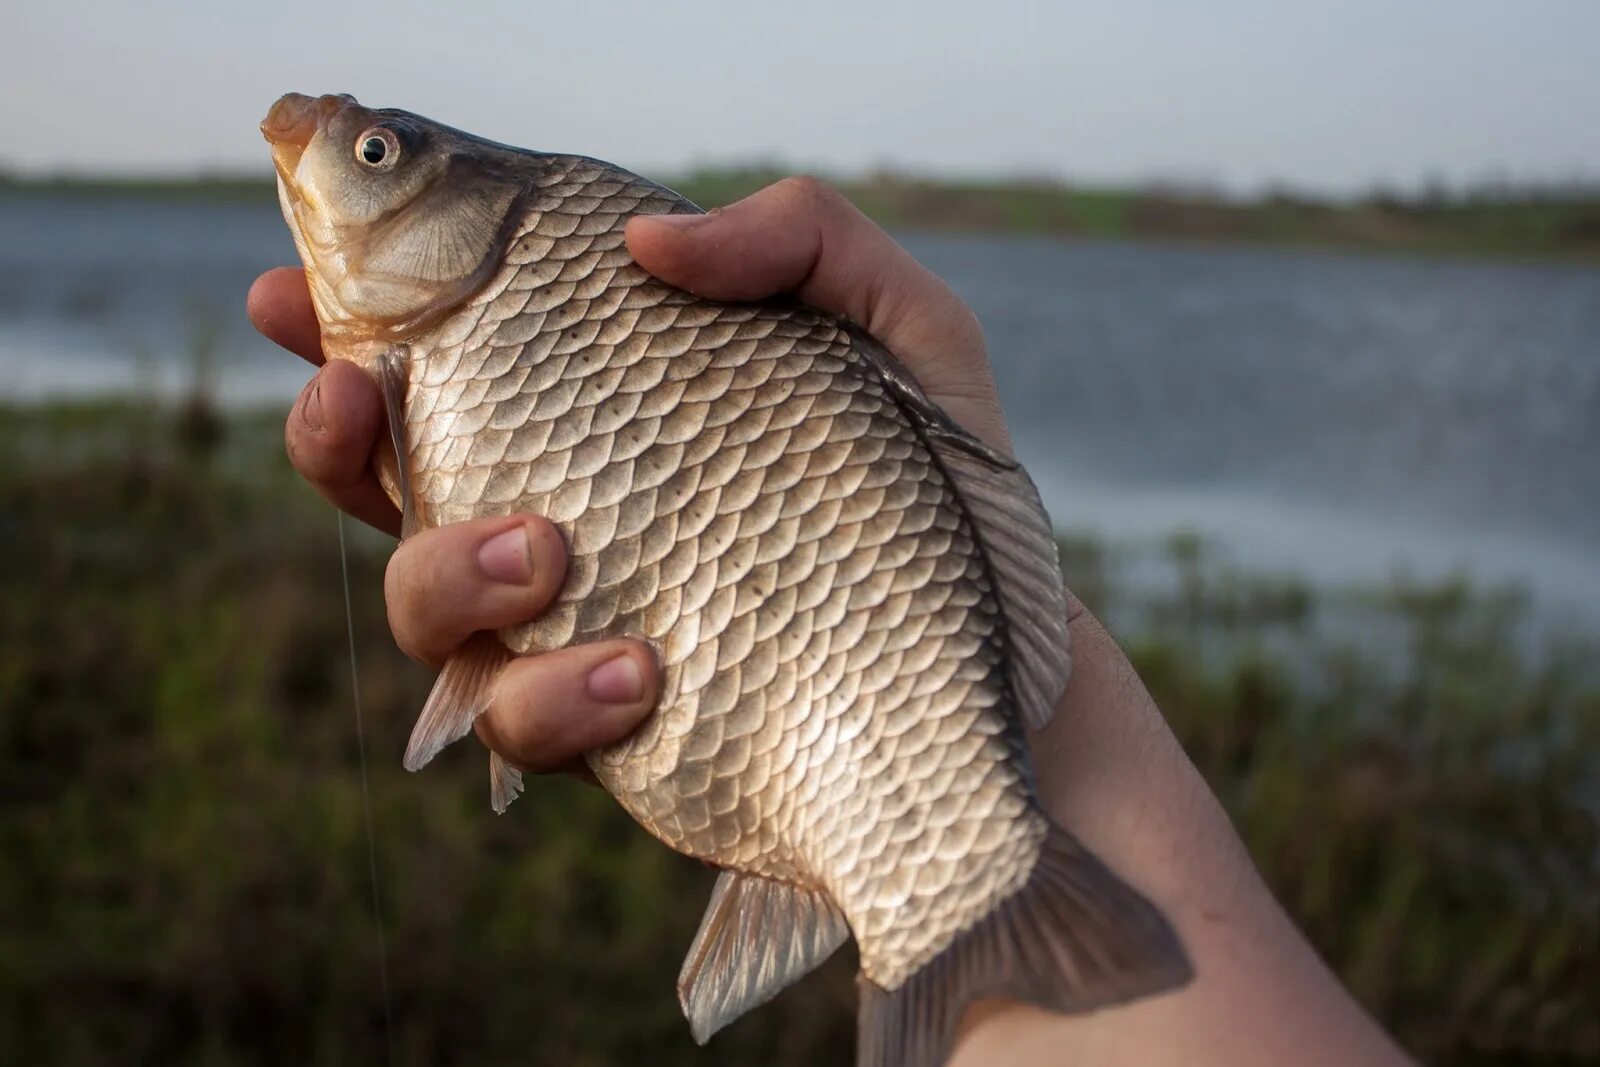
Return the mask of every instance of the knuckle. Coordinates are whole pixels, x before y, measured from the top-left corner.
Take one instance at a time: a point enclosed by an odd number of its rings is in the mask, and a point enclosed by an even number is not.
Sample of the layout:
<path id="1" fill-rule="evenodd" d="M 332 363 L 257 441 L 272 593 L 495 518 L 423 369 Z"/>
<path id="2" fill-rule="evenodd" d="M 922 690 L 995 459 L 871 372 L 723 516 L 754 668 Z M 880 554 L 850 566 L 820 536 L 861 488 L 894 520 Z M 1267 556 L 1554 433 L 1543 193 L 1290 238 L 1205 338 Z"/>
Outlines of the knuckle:
<path id="1" fill-rule="evenodd" d="M 308 435 L 291 422 L 286 431 L 286 450 L 291 464 L 302 479 L 318 489 L 331 490 L 339 488 L 335 480 L 329 476 L 329 467 L 325 453 L 320 446 L 321 442 L 315 439 L 307 440 Z"/>
<path id="2" fill-rule="evenodd" d="M 307 476 L 312 463 L 310 453 L 313 442 L 306 440 L 309 436 L 303 410 L 306 395 L 302 393 L 292 406 L 285 420 L 284 427 L 284 437 L 285 449 L 292 464 L 303 476 Z"/>
<path id="3" fill-rule="evenodd" d="M 844 199 L 842 195 L 825 181 L 810 175 L 796 175 L 781 180 L 775 187 L 785 199 L 803 211 L 818 213 L 828 213 L 837 209 Z"/>
<path id="4" fill-rule="evenodd" d="M 488 708 L 482 717 L 501 754 L 530 769 L 544 766 L 552 757 L 550 751 L 557 737 L 546 708 L 538 700 L 539 686 L 535 677 L 544 665 L 532 657 L 513 661 L 502 673 L 494 687 Z"/>
<path id="5" fill-rule="evenodd" d="M 426 599 L 423 590 L 424 583 L 417 573 L 415 557 L 421 555 L 403 544 L 391 557 L 385 571 L 384 586 L 386 610 L 391 632 L 397 644 L 406 655 L 422 661 L 428 661 L 428 650 L 421 638 L 422 630 L 419 624 L 424 616 L 422 607 Z"/>
<path id="6" fill-rule="evenodd" d="M 285 451 L 293 467 L 301 474 L 305 473 L 302 461 L 302 447 L 296 425 L 297 411 L 292 409 L 285 422 L 284 431 L 284 441 Z"/>
<path id="7" fill-rule="evenodd" d="M 950 365 L 948 369 L 951 377 L 960 383 L 960 387 L 980 395 L 993 394 L 994 380 L 988 364 L 986 340 L 981 323 L 969 307 L 957 299 L 950 304 L 945 336 Z"/>
<path id="8" fill-rule="evenodd" d="M 317 487 L 332 490 L 341 488 L 350 480 L 343 475 L 339 452 L 339 442 L 330 435 L 316 433 L 308 429 L 297 408 L 289 417 L 285 426 L 285 445 L 291 464 L 303 479 Z"/>

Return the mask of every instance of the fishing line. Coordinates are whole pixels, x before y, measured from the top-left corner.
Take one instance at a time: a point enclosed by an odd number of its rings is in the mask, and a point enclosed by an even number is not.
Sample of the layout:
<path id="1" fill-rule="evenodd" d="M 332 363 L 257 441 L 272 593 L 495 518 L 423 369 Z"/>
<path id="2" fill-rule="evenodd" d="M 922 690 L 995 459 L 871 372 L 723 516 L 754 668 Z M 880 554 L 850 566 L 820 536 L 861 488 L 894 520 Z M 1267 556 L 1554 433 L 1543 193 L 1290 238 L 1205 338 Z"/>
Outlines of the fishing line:
<path id="1" fill-rule="evenodd" d="M 381 903 L 377 857 L 366 752 L 364 725 L 357 660 L 344 513 L 337 510 L 342 579 L 348 638 L 350 671 L 358 748 L 358 758 L 372 905 L 379 963 L 380 985 L 384 1016 L 386 1062 L 392 1067 L 394 1063 L 394 1046 L 386 938 Z"/>

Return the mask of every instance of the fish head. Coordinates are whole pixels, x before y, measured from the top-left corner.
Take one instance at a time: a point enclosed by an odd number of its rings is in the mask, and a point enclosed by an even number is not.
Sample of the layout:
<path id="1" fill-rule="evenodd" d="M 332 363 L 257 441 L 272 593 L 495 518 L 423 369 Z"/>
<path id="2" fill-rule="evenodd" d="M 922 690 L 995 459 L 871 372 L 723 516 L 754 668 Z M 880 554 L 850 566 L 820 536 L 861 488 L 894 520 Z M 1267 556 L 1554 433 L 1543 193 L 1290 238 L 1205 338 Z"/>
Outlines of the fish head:
<path id="1" fill-rule="evenodd" d="M 349 95 L 308 96 L 290 93 L 274 103 L 260 129 L 271 146 L 282 207 L 302 259 L 328 354 L 367 362 L 371 352 L 435 321 L 470 296 L 496 269 L 519 216 L 519 204 L 556 157 L 507 148 L 404 111 L 367 109 Z"/>

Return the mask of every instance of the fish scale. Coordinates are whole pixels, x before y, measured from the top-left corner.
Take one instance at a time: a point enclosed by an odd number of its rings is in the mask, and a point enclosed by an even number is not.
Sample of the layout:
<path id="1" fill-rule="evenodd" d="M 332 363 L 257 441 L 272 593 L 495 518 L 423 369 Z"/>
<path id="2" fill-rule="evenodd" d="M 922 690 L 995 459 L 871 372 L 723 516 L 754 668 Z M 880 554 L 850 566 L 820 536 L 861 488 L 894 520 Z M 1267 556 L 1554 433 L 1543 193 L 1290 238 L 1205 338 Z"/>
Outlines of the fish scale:
<path id="1" fill-rule="evenodd" d="M 1162 915 L 1049 818 L 1036 797 L 1024 726 L 1048 722 L 1069 669 L 1065 600 L 1048 520 L 1024 471 L 951 423 L 889 354 L 847 320 L 789 301 L 742 305 L 705 299 L 652 278 L 628 254 L 623 228 L 630 216 L 697 211 L 671 191 L 598 160 L 509 150 L 399 111 L 369 112 L 349 98 L 289 95 L 263 123 L 330 355 L 363 364 L 382 385 L 399 460 L 379 472 L 404 511 L 405 530 L 518 513 L 542 514 L 564 533 L 570 559 L 560 596 L 536 620 L 471 640 L 448 661 L 415 729 L 406 764 L 414 769 L 471 727 L 505 658 L 625 636 L 649 642 L 661 668 L 657 707 L 629 737 L 587 754 L 596 778 L 640 824 L 673 848 L 724 869 L 680 977 L 679 996 L 699 1040 L 778 991 L 854 936 L 861 960 L 861 1066 L 935 1067 L 949 1050 L 964 1005 L 981 996 L 1013 996 L 1060 1011 L 1083 1011 L 1183 984 L 1190 971 Z M 521 778 L 496 757 L 490 771 L 497 808 L 514 796 Z"/>
<path id="2" fill-rule="evenodd" d="M 999 616 L 956 499 L 907 419 L 860 367 L 842 325 L 817 312 L 716 305 L 663 286 L 622 256 L 621 220 L 632 211 L 673 211 L 679 200 L 642 181 L 616 188 L 601 167 L 578 162 L 538 199 L 530 229 L 513 237 L 505 267 L 479 296 L 410 346 L 426 354 L 405 400 L 416 502 L 428 526 L 520 511 L 545 515 L 566 533 L 579 577 L 540 620 L 501 632 L 511 650 L 525 654 L 618 636 L 643 636 L 663 650 L 660 710 L 638 732 L 589 759 L 598 778 L 640 823 L 682 853 L 831 891 L 856 930 L 866 975 L 892 987 L 1025 877 L 1045 824 L 1034 806 L 1020 725 L 994 714 L 983 748 L 937 741 L 936 732 L 885 734 L 886 723 L 930 724 L 955 715 L 969 737 L 981 709 L 1001 706 Z M 892 874 L 905 863 L 903 843 L 862 847 L 879 805 L 913 802 L 915 785 L 944 758 L 955 760 L 946 789 L 960 812 L 937 830 L 1002 814 L 1006 827 L 943 868 L 926 870 L 909 896 Z M 900 670 L 976 683 L 922 692 L 891 688 L 897 674 L 857 642 L 878 616 L 925 642 L 923 655 Z M 839 780 L 871 764 L 875 786 L 836 810 L 804 802 L 806 777 Z M 781 503 L 790 485 L 801 508 L 786 521 L 749 510 L 762 495 Z M 671 470 L 661 492 L 636 482 L 628 463 Z M 930 580 L 890 597 L 895 578 L 920 559 Z M 481 435 L 504 404 L 528 411 L 487 440 Z M 779 643 L 747 671 L 758 625 Z M 776 423 L 789 431 L 754 452 L 728 438 L 763 439 Z M 559 341 L 581 322 L 590 343 L 563 354 Z M 466 453 L 426 446 L 462 436 L 475 438 Z M 677 589 L 676 610 L 650 612 L 648 604 Z M 643 549 L 654 543 L 676 559 L 652 563 Z M 842 684 L 857 696 L 849 703 L 828 700 Z M 636 431 L 624 445 L 616 435 L 624 423 Z M 714 596 L 726 566 L 728 596 Z M 728 732 L 751 742 L 730 747 Z"/>

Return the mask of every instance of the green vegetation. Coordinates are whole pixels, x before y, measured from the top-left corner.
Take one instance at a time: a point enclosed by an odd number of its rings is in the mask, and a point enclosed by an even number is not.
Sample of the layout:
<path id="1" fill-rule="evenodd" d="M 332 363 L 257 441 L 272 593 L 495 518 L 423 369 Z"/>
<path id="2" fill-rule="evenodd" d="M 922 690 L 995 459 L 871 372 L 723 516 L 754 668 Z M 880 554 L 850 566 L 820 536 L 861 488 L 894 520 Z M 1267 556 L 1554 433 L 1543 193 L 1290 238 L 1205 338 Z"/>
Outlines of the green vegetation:
<path id="1" fill-rule="evenodd" d="M 334 517 L 287 469 L 274 415 L 200 419 L 129 402 L 0 410 L 0 1063 L 382 1063 L 384 1040 Z M 1457 581 L 1328 595 L 1292 578 L 1240 573 L 1192 536 L 1151 548 L 1069 538 L 1064 561 L 1081 596 L 1113 622 L 1186 746 L 1226 803 L 1269 881 L 1357 995 L 1417 1054 L 1433 1064 L 1568 1064 L 1600 1055 L 1600 895 L 1596 821 L 1600 704 L 1593 639 L 1525 641 L 1516 597 Z M 398 754 L 430 679 L 391 648 L 379 596 L 386 541 L 358 533 L 352 555 L 356 629 L 389 956 L 397 1064 L 809 1064 L 841 1062 L 853 1038 L 850 954 L 697 1051 L 677 1010 L 672 982 L 710 888 L 711 873 L 655 844 L 600 791 L 567 779 L 541 779 L 505 818 L 489 813 L 483 753 L 466 742 L 420 776 L 401 773 Z M 1384 637 L 1352 645 L 1338 633 Z"/>
<path id="2" fill-rule="evenodd" d="M 839 177 L 833 181 L 873 219 L 890 228 L 1033 234 L 1071 237 L 1272 243 L 1456 255 L 1540 257 L 1600 261 L 1600 188 L 1491 189 L 1453 194 L 1435 190 L 1412 196 L 1381 192 L 1350 200 L 1325 200 L 1282 191 L 1251 199 L 1234 199 L 1206 190 L 1083 187 L 1049 180 L 934 180 L 884 173 L 863 177 Z M 188 180 L 153 178 L 21 178 L 0 173 L 0 197 L 56 196 L 276 202 L 270 183 L 252 176 L 212 176 Z M 787 174 L 783 168 L 706 168 L 666 180 L 683 194 L 708 207 L 732 202 Z"/>

